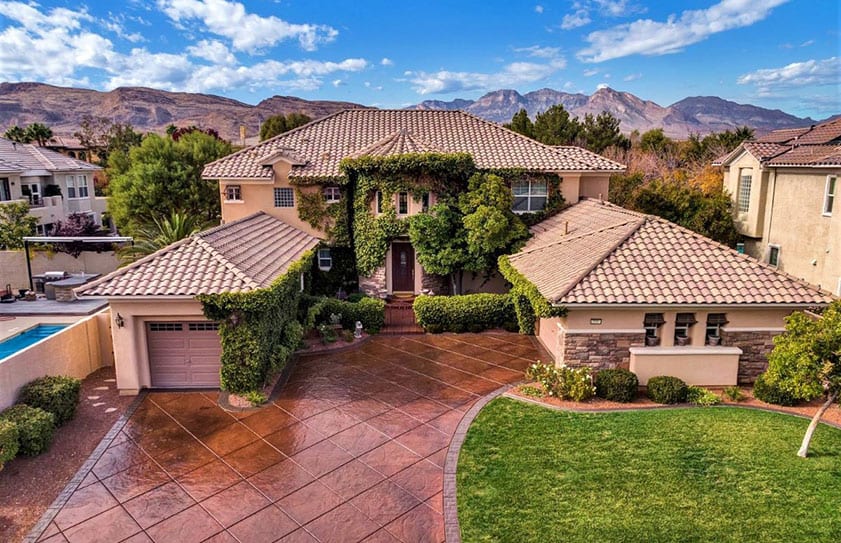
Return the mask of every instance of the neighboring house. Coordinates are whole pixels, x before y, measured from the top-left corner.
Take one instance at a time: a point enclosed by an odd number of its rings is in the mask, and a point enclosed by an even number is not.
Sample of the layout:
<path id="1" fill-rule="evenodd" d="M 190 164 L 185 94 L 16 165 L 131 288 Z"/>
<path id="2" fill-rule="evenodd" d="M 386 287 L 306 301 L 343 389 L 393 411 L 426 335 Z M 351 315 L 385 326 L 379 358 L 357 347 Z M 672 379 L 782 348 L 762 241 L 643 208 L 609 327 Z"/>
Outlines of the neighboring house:
<path id="1" fill-rule="evenodd" d="M 624 170 L 624 166 L 578 147 L 550 147 L 492 123 L 460 111 L 354 109 L 336 113 L 211 163 L 205 168 L 203 177 L 220 183 L 223 222 L 234 220 L 258 211 L 264 211 L 299 229 L 322 239 L 329 237 L 323 228 L 313 226 L 301 216 L 301 200 L 319 192 L 327 205 L 347 205 L 350 188 L 340 166 L 342 159 L 366 156 L 386 157 L 412 153 L 469 153 L 479 171 L 523 171 L 522 179 L 512 181 L 515 212 L 539 212 L 547 205 L 551 190 L 546 180 L 530 179 L 526 173 L 555 175 L 560 178 L 559 189 L 566 203 L 573 203 L 583 196 L 607 198 L 610 175 Z M 392 238 L 383 263 L 367 277 L 361 278 L 360 288 L 372 295 L 383 296 L 395 293 L 416 294 L 431 290 L 440 293 L 440 278 L 429 278 L 417 261 L 414 250 L 406 237 Z M 436 194 L 399 192 L 388 196 L 399 218 L 405 218 L 423 211 L 436 203 Z M 382 210 L 381 193 L 371 196 L 371 214 L 376 215 Z M 329 247 L 323 247 L 320 254 L 329 260 Z"/>
<path id="2" fill-rule="evenodd" d="M 841 295 L 841 166 L 841 118 L 806 128 L 777 130 L 753 141 L 744 142 L 735 150 L 715 162 L 725 168 L 724 186 L 733 199 L 738 229 L 746 237 L 745 250 L 750 255 L 812 284 Z"/>
<path id="3" fill-rule="evenodd" d="M 88 160 L 88 151 L 78 138 L 71 136 L 54 135 L 50 140 L 45 143 L 44 147 L 71 158 L 82 160 Z"/>
<path id="4" fill-rule="evenodd" d="M 784 330 L 784 317 L 795 311 L 828 304 L 833 297 L 768 265 L 658 217 L 635 212 L 587 198 L 531 228 L 533 236 L 520 252 L 508 258 L 513 267 L 529 280 L 550 303 L 567 309 L 566 317 L 539 320 L 536 335 L 558 363 L 600 369 L 621 366 L 636 372 L 642 385 L 655 375 L 676 375 L 691 384 L 724 386 L 752 382 L 767 366 L 767 356 L 773 346 L 772 339 Z"/>
<path id="5" fill-rule="evenodd" d="M 332 115 L 207 165 L 203 177 L 220 181 L 223 225 L 184 240 L 77 290 L 80 297 L 97 297 L 109 300 L 114 321 L 112 329 L 118 386 L 123 393 L 135 393 L 143 388 L 218 386 L 220 343 L 215 323 L 206 321 L 196 295 L 253 289 L 267 286 L 308 250 L 318 247 L 317 267 L 329 269 L 332 261 L 326 231 L 301 218 L 302 197 L 325 206 L 347 206 L 351 188 L 339 167 L 341 159 L 365 156 L 394 156 L 418 152 L 469 153 L 480 170 L 517 172 L 513 185 L 515 210 L 533 212 L 543 209 L 551 195 L 549 186 L 519 172 L 532 172 L 563 177 L 554 186 L 568 202 L 577 202 L 581 196 L 607 197 L 610 173 L 624 170 L 623 166 L 577 147 L 552 148 L 473 116 L 455 111 L 403 111 L 351 110 Z M 372 292 L 421 292 L 424 275 L 406 238 L 391 239 L 386 262 L 367 284 Z M 436 194 L 410 194 L 394 193 L 392 204 L 399 219 L 427 210 L 435 202 Z M 376 213 L 380 198 L 371 193 L 371 213 Z M 392 259 L 394 252 L 404 256 Z"/>
<path id="6" fill-rule="evenodd" d="M 101 216 L 106 204 L 105 198 L 97 198 L 94 193 L 94 174 L 102 168 L 32 144 L 23 144 L 0 138 L 0 202 L 24 201 L 30 205 L 30 214 L 38 219 L 37 234 L 48 234 L 56 222 L 65 220 L 68 215 L 75 213 L 89 214 L 97 224 L 101 224 Z"/>

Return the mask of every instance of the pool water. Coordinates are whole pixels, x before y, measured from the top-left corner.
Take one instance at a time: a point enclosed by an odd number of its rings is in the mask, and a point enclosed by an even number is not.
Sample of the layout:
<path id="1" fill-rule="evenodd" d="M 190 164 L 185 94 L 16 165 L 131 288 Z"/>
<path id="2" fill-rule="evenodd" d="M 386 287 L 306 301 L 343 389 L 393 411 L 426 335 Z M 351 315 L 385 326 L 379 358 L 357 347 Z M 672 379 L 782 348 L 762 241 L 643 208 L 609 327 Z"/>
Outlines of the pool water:
<path id="1" fill-rule="evenodd" d="M 29 346 L 58 332 L 67 327 L 66 324 L 40 324 L 19 334 L 6 339 L 0 342 L 0 359 L 3 359 L 24 349 Z"/>

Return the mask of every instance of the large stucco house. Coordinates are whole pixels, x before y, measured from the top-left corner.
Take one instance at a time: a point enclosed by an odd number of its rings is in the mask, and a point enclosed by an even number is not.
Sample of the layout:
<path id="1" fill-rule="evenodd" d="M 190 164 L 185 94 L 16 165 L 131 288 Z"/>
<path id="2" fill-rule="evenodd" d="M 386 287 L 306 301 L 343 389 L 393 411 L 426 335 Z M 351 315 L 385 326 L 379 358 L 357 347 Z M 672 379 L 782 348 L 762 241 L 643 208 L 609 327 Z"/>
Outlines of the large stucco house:
<path id="1" fill-rule="evenodd" d="M 92 164 L 65 156 L 49 149 L 32 144 L 21 144 L 0 137 L 0 203 L 18 201 L 26 202 L 30 207 L 30 214 L 38 219 L 37 234 L 48 234 L 57 222 L 65 220 L 69 214 L 80 213 L 89 214 L 97 224 L 101 224 L 101 218 L 106 206 L 106 198 L 96 198 L 94 191 L 94 174 L 102 168 Z"/>
<path id="2" fill-rule="evenodd" d="M 841 118 L 805 128 L 778 130 L 752 141 L 745 142 L 732 152 L 717 161 L 725 170 L 725 187 L 733 199 L 738 228 L 746 237 L 745 250 L 752 256 L 812 284 L 841 295 L 841 148 Z"/>
<path id="3" fill-rule="evenodd" d="M 767 366 L 767 356 L 773 346 L 773 338 L 784 330 L 784 317 L 794 311 L 827 305 L 833 297 L 768 265 L 658 217 L 634 212 L 599 200 L 585 199 L 533 227 L 531 238 L 520 252 L 508 258 L 512 266 L 530 281 L 553 306 L 566 308 L 566 316 L 540 319 L 535 334 L 558 363 L 599 369 L 623 367 L 635 372 L 643 385 L 652 376 L 672 375 L 696 385 L 721 386 L 752 382 Z"/>

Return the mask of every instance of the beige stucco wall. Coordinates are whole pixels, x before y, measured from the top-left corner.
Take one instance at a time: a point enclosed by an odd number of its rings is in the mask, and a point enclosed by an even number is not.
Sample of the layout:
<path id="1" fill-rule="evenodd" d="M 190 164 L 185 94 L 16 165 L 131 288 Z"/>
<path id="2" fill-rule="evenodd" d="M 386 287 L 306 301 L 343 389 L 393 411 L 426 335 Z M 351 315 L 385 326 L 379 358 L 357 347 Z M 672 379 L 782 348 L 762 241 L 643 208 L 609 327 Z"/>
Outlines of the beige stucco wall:
<path id="1" fill-rule="evenodd" d="M 739 360 L 742 350 L 736 347 L 682 347 L 662 348 L 630 347 L 630 370 L 636 374 L 641 385 L 645 386 L 651 377 L 666 375 L 678 377 L 690 385 L 707 386 L 730 386 L 737 385 Z"/>
<path id="2" fill-rule="evenodd" d="M 205 320 L 200 302 L 193 300 L 131 300 L 109 299 L 113 323 L 113 318 L 118 314 L 123 318 L 125 323 L 123 327 L 112 326 L 112 335 L 117 384 L 121 394 L 131 395 L 151 386 L 145 322 L 150 321 Z"/>
<path id="3" fill-rule="evenodd" d="M 119 261 L 114 252 L 83 252 L 77 259 L 65 253 L 53 253 L 42 251 L 33 251 L 31 262 L 33 276 L 49 271 L 66 271 L 72 274 L 83 273 L 93 273 L 106 274 L 118 268 Z M 23 249 L 12 251 L 0 251 L 0 279 L 3 283 L 0 287 L 5 287 L 6 283 L 10 283 L 13 289 L 28 288 L 29 282 Z"/>
<path id="4" fill-rule="evenodd" d="M 609 176 L 604 174 L 585 175 L 581 176 L 579 187 L 579 197 L 600 198 L 606 201 L 608 200 L 609 190 Z M 564 176 L 564 182 L 566 182 L 566 176 Z"/>
<path id="5" fill-rule="evenodd" d="M 107 309 L 98 314 L 88 317 L 0 362 L 0 409 L 7 407 L 15 402 L 22 386 L 35 379 L 47 375 L 65 375 L 79 378 L 83 378 L 101 367 L 112 363 L 110 342 L 109 313 Z"/>
<path id="6" fill-rule="evenodd" d="M 745 152 L 731 163 L 724 176 L 724 188 L 731 196 L 734 202 L 735 219 L 739 231 L 746 236 L 757 238 L 762 237 L 765 222 L 766 204 L 768 193 L 769 172 L 760 168 L 759 161 L 749 153 Z M 750 169 L 752 177 L 749 207 L 748 212 L 739 212 L 737 203 L 740 173 L 746 169 Z"/>
<path id="7" fill-rule="evenodd" d="M 553 358 L 556 363 L 563 363 L 563 343 L 564 329 L 562 324 L 564 319 L 557 317 L 552 318 L 545 318 L 539 319 L 536 326 L 535 335 L 538 340 Z"/>

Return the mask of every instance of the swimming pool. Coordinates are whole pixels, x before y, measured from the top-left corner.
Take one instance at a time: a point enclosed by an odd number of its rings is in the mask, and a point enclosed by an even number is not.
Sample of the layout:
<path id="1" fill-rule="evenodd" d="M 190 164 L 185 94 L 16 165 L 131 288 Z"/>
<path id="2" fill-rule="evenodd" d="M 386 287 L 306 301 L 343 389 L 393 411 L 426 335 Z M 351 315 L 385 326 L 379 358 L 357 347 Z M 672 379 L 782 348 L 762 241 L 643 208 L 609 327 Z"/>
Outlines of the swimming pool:
<path id="1" fill-rule="evenodd" d="M 8 338 L 0 342 L 0 360 L 12 355 L 39 341 L 57 333 L 69 325 L 64 324 L 39 324 L 34 327 L 14 336 Z"/>

